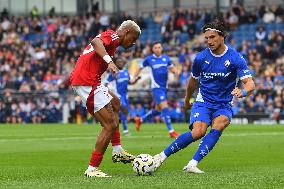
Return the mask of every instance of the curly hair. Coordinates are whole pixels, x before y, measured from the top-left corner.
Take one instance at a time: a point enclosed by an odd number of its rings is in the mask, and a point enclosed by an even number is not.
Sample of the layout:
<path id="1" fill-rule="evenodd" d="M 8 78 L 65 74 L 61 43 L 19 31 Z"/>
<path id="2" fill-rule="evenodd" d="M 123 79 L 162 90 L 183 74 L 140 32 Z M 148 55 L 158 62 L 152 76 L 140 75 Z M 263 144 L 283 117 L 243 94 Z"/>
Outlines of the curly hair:
<path id="1" fill-rule="evenodd" d="M 202 30 L 203 34 L 204 33 L 209 30 L 211 30 L 215 31 L 220 35 L 224 37 L 226 37 L 228 33 L 227 32 L 227 28 L 228 28 L 226 24 L 222 18 L 215 18 L 213 21 L 204 25 L 201 30 Z"/>

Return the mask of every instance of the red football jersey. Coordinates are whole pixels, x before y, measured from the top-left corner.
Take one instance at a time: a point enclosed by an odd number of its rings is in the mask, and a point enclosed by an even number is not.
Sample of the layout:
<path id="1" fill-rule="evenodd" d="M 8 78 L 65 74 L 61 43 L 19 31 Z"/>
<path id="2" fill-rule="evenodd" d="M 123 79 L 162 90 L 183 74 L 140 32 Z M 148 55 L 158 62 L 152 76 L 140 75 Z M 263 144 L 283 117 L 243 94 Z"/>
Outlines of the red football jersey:
<path id="1" fill-rule="evenodd" d="M 76 86 L 96 86 L 100 85 L 101 81 L 101 77 L 102 75 L 106 70 L 108 66 L 108 62 L 107 64 L 94 50 L 93 46 L 90 43 L 84 50 L 77 61 L 75 67 L 72 72 L 70 76 L 70 79 L 71 85 Z M 112 30 L 108 30 L 96 36 L 96 37 L 100 38 L 103 42 L 105 48 L 107 52 L 110 56 L 114 56 L 116 50 L 119 45 L 119 38 L 117 32 L 116 32 Z"/>

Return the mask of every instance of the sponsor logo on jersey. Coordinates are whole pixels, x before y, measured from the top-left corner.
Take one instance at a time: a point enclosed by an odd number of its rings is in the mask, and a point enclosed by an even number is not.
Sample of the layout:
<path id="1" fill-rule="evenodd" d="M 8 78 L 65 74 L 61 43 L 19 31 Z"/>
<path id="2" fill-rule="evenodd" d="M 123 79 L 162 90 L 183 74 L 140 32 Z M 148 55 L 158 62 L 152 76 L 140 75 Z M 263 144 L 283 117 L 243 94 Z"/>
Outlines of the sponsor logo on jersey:
<path id="1" fill-rule="evenodd" d="M 205 78 L 210 79 L 208 78 L 213 79 L 215 77 L 226 77 L 230 75 L 231 73 L 232 72 L 226 73 L 220 72 L 216 73 L 202 72 L 202 74 Z"/>

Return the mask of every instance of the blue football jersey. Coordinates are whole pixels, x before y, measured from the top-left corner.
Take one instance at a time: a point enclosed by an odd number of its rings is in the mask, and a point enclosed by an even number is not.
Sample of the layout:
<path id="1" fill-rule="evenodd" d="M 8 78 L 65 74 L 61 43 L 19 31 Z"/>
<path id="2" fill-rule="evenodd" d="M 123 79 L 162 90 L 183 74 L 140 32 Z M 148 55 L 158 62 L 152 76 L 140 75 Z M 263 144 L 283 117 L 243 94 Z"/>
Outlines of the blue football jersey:
<path id="1" fill-rule="evenodd" d="M 237 51 L 231 48 L 226 46 L 226 49 L 223 54 L 219 55 L 214 55 L 208 47 L 206 49 L 197 54 L 192 66 L 192 77 L 199 80 L 199 91 L 195 102 L 205 104 L 209 107 L 214 108 L 218 108 L 224 106 L 231 106 L 231 102 L 234 96 L 231 93 L 236 86 L 238 79 L 242 79 L 252 77 L 251 70 L 249 69 L 245 60 Z"/>
<path id="2" fill-rule="evenodd" d="M 110 82 L 114 80 L 115 80 L 115 87 L 116 91 L 113 91 L 116 93 L 121 96 L 123 96 L 127 94 L 128 88 L 128 84 L 130 80 L 130 78 L 128 70 L 119 70 L 119 72 L 116 79 L 114 76 L 113 78 L 112 74 L 109 74 L 107 81 Z"/>
<path id="3" fill-rule="evenodd" d="M 147 56 L 143 62 L 143 67 L 147 67 L 148 66 L 150 67 L 152 71 L 151 78 L 152 85 L 150 86 L 153 88 L 167 88 L 168 72 L 168 67 L 172 66 L 170 57 L 164 54 L 163 54 L 159 57 L 158 57 L 153 54 L 148 56 Z"/>

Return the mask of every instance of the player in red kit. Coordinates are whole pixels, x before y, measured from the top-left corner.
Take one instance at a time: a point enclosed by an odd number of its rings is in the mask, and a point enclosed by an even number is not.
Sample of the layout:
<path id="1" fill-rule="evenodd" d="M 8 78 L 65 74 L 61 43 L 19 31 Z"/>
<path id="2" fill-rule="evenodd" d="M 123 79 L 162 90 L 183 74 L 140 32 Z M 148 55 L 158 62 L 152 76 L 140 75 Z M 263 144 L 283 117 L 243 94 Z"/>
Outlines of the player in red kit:
<path id="1" fill-rule="evenodd" d="M 99 135 L 98 135 L 94 150 L 92 153 L 88 168 L 85 172 L 85 176 L 90 177 L 111 177 L 99 170 L 99 166 L 101 162 L 108 145 L 111 141 L 113 147 L 112 158 L 113 162 L 118 162 L 129 163 L 133 161 L 135 157 L 127 152 L 122 148 L 120 143 L 119 120 L 119 116 L 120 102 L 119 98 L 109 91 L 101 82 L 101 75 L 107 70 L 114 74 L 118 73 L 118 69 L 110 56 L 114 56 L 115 53 L 118 46 L 122 46 L 126 49 L 130 48 L 138 38 L 141 33 L 139 26 L 133 21 L 127 20 L 122 23 L 116 32 L 112 30 L 108 30 L 96 36 L 84 50 L 80 56 L 70 76 L 71 85 L 74 90 L 81 98 L 83 103 L 87 108 L 88 112 L 96 118 L 100 122 L 102 129 Z"/>

